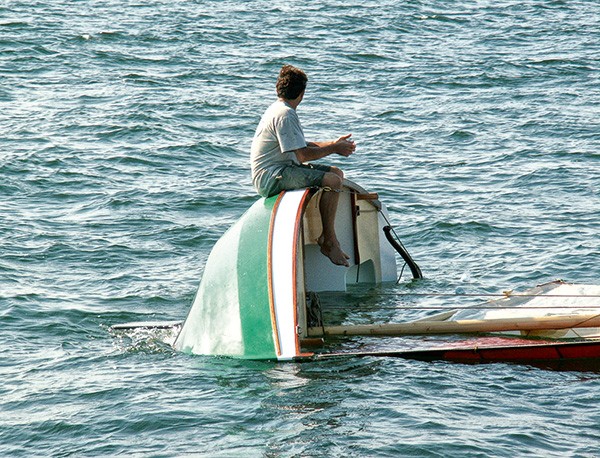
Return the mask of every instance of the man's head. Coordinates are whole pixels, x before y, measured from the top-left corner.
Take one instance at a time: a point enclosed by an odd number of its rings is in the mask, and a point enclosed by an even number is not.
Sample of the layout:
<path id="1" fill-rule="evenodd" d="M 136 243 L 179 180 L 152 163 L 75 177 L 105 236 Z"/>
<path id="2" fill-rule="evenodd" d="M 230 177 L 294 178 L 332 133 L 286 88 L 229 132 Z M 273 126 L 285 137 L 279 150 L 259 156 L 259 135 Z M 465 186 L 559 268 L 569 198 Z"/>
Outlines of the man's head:
<path id="1" fill-rule="evenodd" d="M 281 69 L 277 80 L 276 87 L 278 97 L 289 100 L 293 100 L 300 96 L 305 90 L 308 79 L 305 73 L 301 70 L 291 65 L 284 65 Z"/>

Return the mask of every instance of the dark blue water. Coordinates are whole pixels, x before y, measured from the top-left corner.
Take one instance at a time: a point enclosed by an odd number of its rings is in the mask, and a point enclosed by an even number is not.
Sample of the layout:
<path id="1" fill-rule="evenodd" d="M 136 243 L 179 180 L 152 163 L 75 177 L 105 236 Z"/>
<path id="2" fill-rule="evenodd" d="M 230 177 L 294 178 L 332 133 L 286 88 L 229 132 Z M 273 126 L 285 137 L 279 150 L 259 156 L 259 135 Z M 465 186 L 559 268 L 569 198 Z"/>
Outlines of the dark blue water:
<path id="1" fill-rule="evenodd" d="M 433 457 L 600 456 L 600 375 L 585 371 L 557 371 L 507 364 L 475 366 L 371 358 L 284 364 L 188 356 L 174 353 L 164 341 L 172 336 L 151 334 L 115 335 L 108 327 L 125 321 L 182 319 L 187 313 L 213 243 L 257 198 L 250 184 L 248 155 L 255 124 L 273 99 L 276 74 L 283 62 L 298 65 L 309 74 L 309 88 L 299 111 L 308 139 L 328 139 L 352 132 L 359 148 L 351 158 L 330 158 L 355 181 L 380 195 L 400 236 L 426 274 L 422 282 L 359 290 L 329 301 L 359 311 L 358 320 L 399 319 L 431 312 L 425 308 L 470 305 L 478 298 L 410 296 L 406 293 L 497 293 L 510 289 L 517 291 L 558 278 L 577 283 L 600 282 L 600 5 L 595 1 L 315 1 L 311 2 L 217 1 L 7 1 L 0 3 L 0 428 L 0 456 L 429 456 Z"/>

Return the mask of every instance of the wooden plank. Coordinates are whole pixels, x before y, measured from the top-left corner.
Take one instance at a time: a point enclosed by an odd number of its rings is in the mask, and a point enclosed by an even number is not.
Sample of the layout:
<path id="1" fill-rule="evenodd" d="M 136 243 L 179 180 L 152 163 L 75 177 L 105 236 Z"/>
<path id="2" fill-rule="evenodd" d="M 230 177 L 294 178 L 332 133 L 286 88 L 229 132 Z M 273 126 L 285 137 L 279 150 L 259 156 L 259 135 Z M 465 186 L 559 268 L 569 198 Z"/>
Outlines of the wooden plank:
<path id="1" fill-rule="evenodd" d="M 479 320 L 433 321 L 419 321 L 404 323 L 375 324 L 367 325 L 328 326 L 308 329 L 308 336 L 312 337 L 325 336 L 391 336 L 414 335 L 447 334 L 480 333 L 515 331 L 550 330 L 587 327 L 586 328 L 600 327 L 600 315 L 556 315 L 540 317 Z"/>

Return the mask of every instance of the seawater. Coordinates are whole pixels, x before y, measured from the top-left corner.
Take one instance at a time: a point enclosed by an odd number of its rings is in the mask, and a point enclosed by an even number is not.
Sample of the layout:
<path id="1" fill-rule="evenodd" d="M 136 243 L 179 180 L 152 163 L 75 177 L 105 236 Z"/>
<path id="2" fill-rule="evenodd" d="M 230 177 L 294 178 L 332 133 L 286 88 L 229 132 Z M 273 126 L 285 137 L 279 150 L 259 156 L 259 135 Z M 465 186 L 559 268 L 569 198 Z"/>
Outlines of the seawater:
<path id="1" fill-rule="evenodd" d="M 350 315 L 355 306 L 362 321 L 431 313 L 427 307 L 471 306 L 478 298 L 407 296 L 434 292 L 484 294 L 518 291 L 559 278 L 575 283 L 599 283 L 600 148 L 600 4 L 594 0 L 406 1 L 120 1 L 6 1 L 0 2 L 0 456 L 261 456 L 600 457 L 600 374 L 582 371 L 553 371 L 521 365 L 495 364 L 477 366 L 370 358 L 283 364 L 191 356 L 173 352 L 160 335 L 115 336 L 108 327 L 126 321 L 182 319 L 187 313 L 213 243 L 257 198 L 251 186 L 248 160 L 251 138 L 262 112 L 273 101 L 275 76 L 284 62 L 302 67 L 309 75 L 308 92 L 298 111 L 309 139 L 330 139 L 351 132 L 359 147 L 353 157 L 326 159 L 387 203 L 394 227 L 425 273 L 425 280 L 359 290 L 333 298 Z"/>

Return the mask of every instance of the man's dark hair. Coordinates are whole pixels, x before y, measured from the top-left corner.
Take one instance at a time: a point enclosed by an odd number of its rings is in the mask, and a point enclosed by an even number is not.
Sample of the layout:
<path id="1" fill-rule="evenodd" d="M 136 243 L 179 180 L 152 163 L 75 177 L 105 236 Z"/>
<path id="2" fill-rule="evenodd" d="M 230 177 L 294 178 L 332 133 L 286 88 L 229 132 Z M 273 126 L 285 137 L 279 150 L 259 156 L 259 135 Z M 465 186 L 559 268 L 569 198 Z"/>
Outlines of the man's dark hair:
<path id="1" fill-rule="evenodd" d="M 279 97 L 289 100 L 295 99 L 305 90 L 308 79 L 307 75 L 301 70 L 291 65 L 284 65 L 281 69 L 277 80 L 276 87 L 278 97 Z"/>

